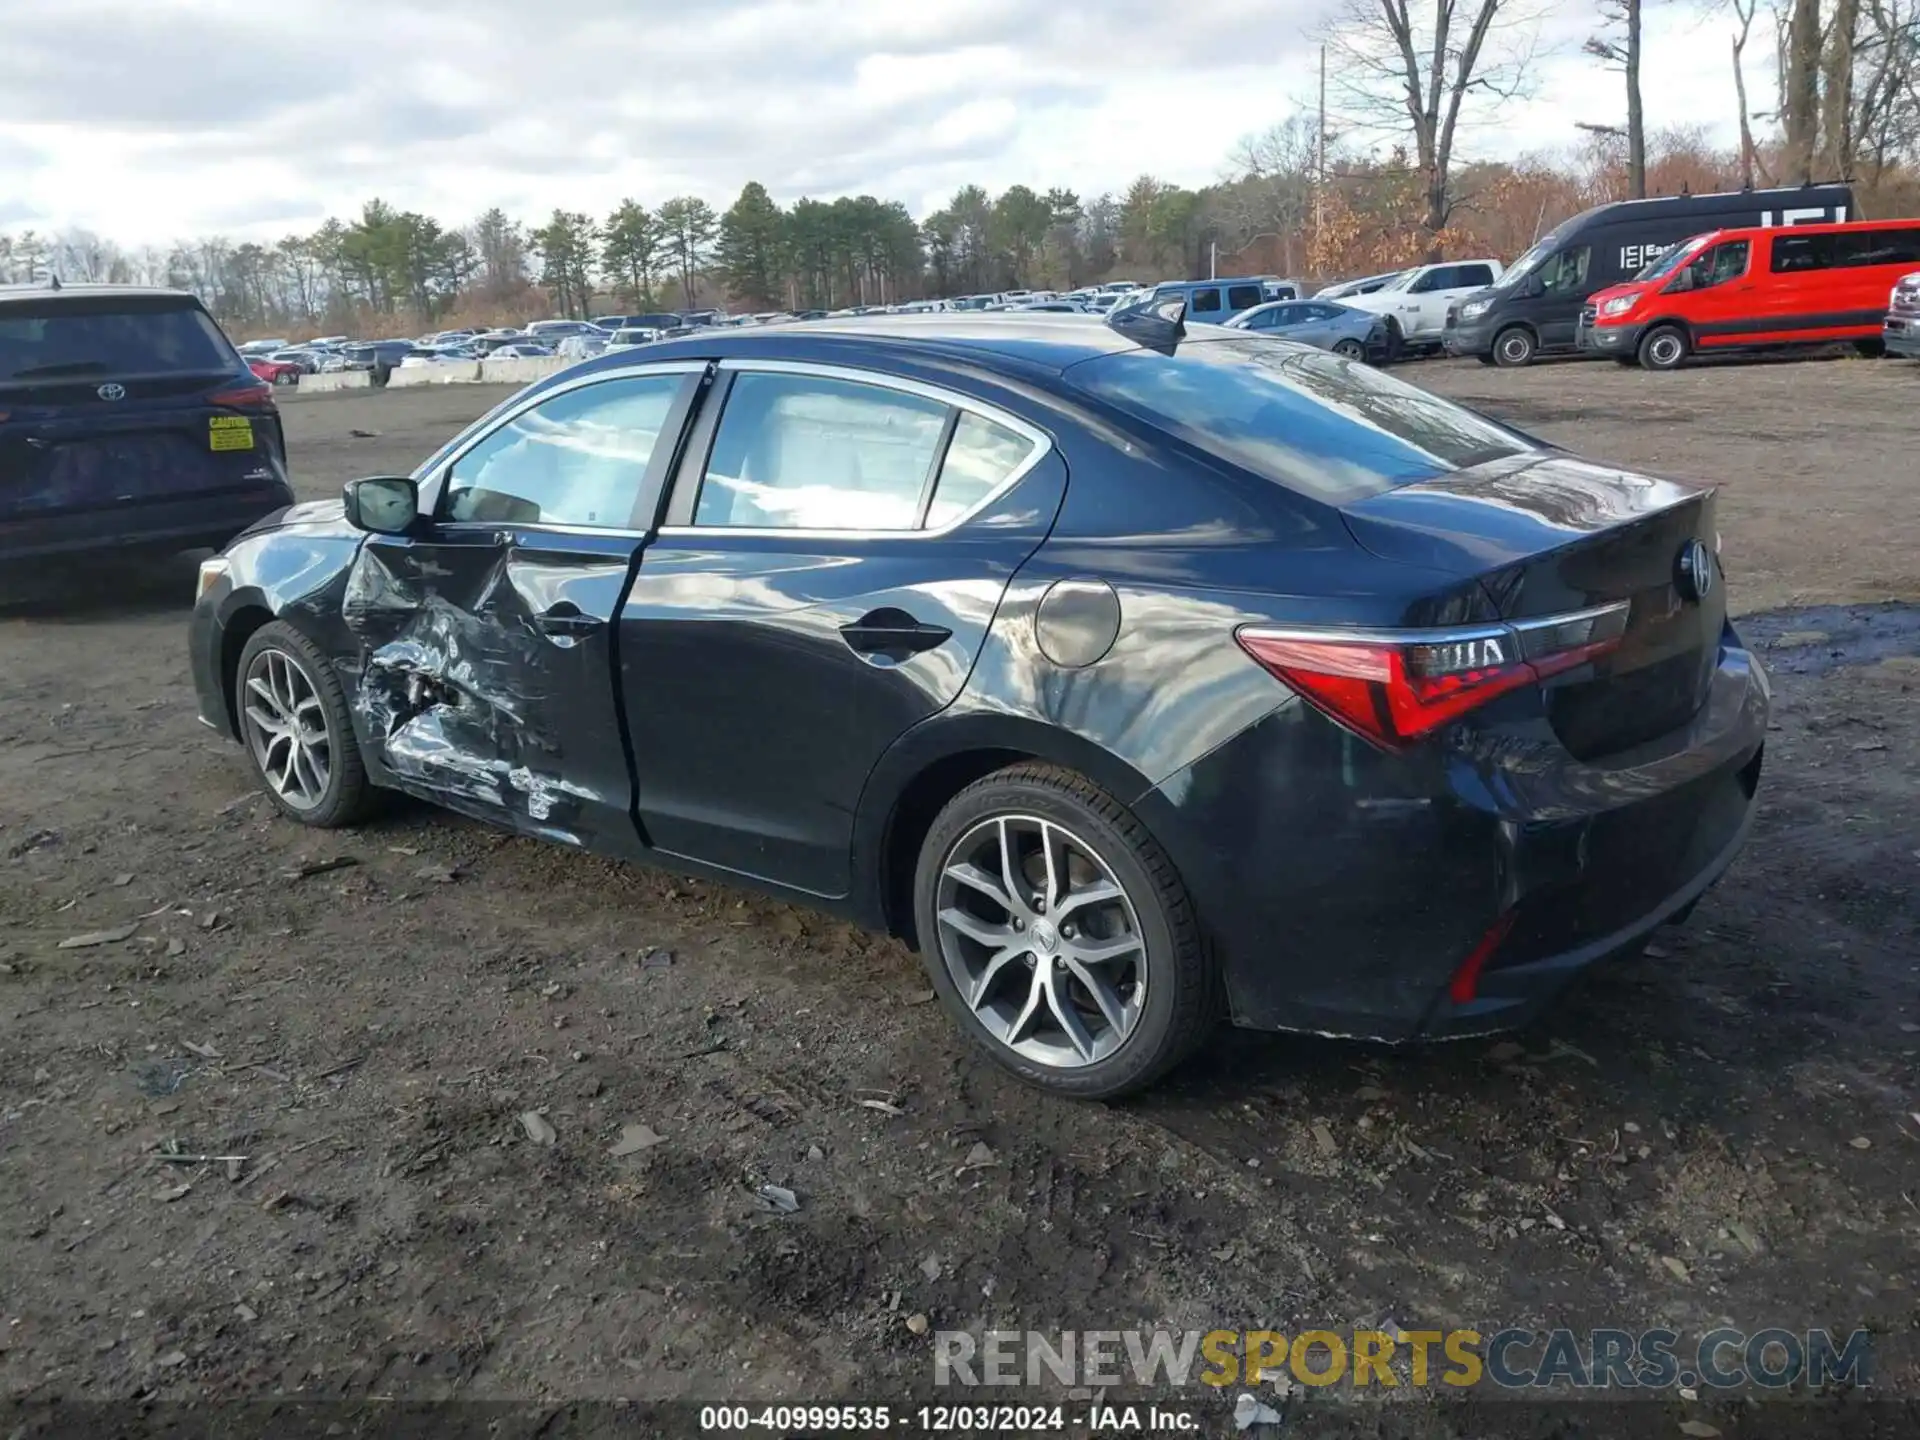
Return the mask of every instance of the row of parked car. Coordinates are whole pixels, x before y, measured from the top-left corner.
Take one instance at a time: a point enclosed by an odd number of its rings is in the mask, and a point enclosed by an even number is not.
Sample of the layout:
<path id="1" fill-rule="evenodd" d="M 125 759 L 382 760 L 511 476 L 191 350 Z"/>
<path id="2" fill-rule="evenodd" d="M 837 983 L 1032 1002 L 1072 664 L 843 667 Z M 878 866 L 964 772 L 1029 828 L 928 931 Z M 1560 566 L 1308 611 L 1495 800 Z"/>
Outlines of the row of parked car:
<path id="1" fill-rule="evenodd" d="M 888 314 L 969 311 L 1080 313 L 1099 317 L 1181 300 L 1186 322 L 1222 325 L 1295 340 L 1376 364 L 1441 352 L 1504 367 L 1523 367 L 1544 356 L 1584 352 L 1655 370 L 1673 369 L 1699 354 L 1850 341 L 1867 350 L 1913 355 L 1920 331 L 1908 307 L 1916 287 L 1895 288 L 1920 270 L 1920 220 L 1859 221 L 1847 185 L 1813 185 L 1619 202 L 1594 208 L 1557 227 L 1509 266 L 1493 257 L 1440 261 L 1348 280 L 1308 295 L 1300 282 L 1267 275 L 1143 283 L 1126 279 L 1067 291 L 1017 289 L 887 305 L 729 315 L 713 310 L 538 320 L 517 328 L 444 331 L 415 340 L 354 341 L 333 336 L 295 346 L 266 340 L 241 347 L 258 376 L 281 385 L 318 370 L 365 369 L 383 374 L 399 366 L 498 357 L 555 357 L 574 360 L 718 327 Z"/>

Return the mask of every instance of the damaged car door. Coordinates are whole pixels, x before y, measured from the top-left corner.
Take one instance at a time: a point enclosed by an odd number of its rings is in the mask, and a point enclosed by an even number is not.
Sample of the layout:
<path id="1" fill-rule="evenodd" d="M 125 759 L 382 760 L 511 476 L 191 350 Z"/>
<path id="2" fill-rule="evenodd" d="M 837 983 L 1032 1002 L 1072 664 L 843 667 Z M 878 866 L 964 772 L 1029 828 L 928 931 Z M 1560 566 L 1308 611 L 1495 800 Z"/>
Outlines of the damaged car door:
<path id="1" fill-rule="evenodd" d="M 361 645 L 361 677 L 354 703 L 370 759 L 387 772 L 382 781 L 451 808 L 562 842 L 632 852 L 634 785 L 614 682 L 614 618 L 655 515 L 668 466 L 706 367 L 690 363 L 584 376 L 580 383 L 538 393 L 465 443 L 420 482 L 426 520 L 407 536 L 373 535 L 364 544 L 348 582 L 344 616 Z"/>
<path id="2" fill-rule="evenodd" d="M 1041 430 L 1000 407 L 915 381 L 846 367 L 775 361 L 724 361 L 679 463 L 663 526 L 645 552 L 621 616 L 620 654 L 629 734 L 640 762 L 638 818 L 651 848 L 824 897 L 849 893 L 854 816 L 863 787 L 883 753 L 909 728 L 948 707 L 965 687 L 1009 580 L 1046 536 L 1066 490 L 1066 466 Z"/>

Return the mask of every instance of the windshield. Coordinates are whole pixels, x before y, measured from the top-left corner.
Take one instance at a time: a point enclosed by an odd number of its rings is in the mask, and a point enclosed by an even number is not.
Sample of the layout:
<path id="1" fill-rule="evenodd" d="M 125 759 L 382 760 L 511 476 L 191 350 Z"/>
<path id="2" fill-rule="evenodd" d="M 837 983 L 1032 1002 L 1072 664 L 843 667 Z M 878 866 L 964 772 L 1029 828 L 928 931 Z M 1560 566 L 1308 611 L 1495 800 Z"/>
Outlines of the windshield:
<path id="1" fill-rule="evenodd" d="M 1491 288 L 1498 290 L 1510 289 L 1524 281 L 1532 270 L 1549 254 L 1558 242 L 1557 237 L 1550 235 L 1534 245 L 1518 259 L 1496 280 Z"/>
<path id="2" fill-rule="evenodd" d="M 64 377 L 83 378 L 231 370 L 235 356 L 212 318 L 195 304 L 168 297 L 114 297 L 8 303 L 0 312 L 0 381 Z"/>
<path id="3" fill-rule="evenodd" d="M 1301 493 L 1334 504 L 1346 503 L 1462 468 L 1533 450 L 1530 441 L 1470 411 L 1364 365 L 1317 350 L 1236 332 L 1229 338 L 1186 341 L 1170 356 L 1146 348 L 1103 356 L 1070 366 L 1067 377 L 1079 388 L 1203 450 Z"/>
<path id="4" fill-rule="evenodd" d="M 1639 272 L 1634 278 L 1636 282 L 1661 279 L 1676 271 L 1704 240 L 1706 236 L 1695 236 L 1679 243 L 1659 256 Z"/>

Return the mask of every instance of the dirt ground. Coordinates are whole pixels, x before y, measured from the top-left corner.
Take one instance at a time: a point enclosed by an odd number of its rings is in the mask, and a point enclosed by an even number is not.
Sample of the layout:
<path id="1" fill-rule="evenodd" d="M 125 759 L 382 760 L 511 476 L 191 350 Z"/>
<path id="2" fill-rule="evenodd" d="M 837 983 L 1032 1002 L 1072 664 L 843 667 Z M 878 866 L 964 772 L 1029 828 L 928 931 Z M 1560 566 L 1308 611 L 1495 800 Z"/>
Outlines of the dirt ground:
<path id="1" fill-rule="evenodd" d="M 1920 1392 L 1920 988 L 1920 608 L 1920 566 L 1920 366 L 1843 360 L 1646 375 L 1593 364 L 1508 373 L 1444 361 L 1405 374 L 1595 457 L 1722 483 L 1730 596 L 1775 668 L 1777 709 L 1755 835 L 1730 876 L 1642 962 L 1606 974 L 1519 1041 L 1400 1052 L 1226 1031 L 1207 1056 L 1147 1098 L 1112 1108 L 1040 1098 L 967 1051 L 934 1004 L 918 961 L 894 943 L 751 895 L 546 848 L 417 806 L 357 832 L 323 837 L 269 817 L 233 748 L 197 725 L 182 645 L 192 563 L 113 580 L 84 598 L 0 615 L 0 1384 L 11 1397 L 908 1398 L 932 1383 L 922 1315 L 937 1329 L 1476 1327 L 1870 1328 L 1882 1390 Z M 349 476 L 406 470 L 498 393 L 439 388 L 288 401 L 289 446 L 303 496 L 329 495 Z M 665 1137 L 633 1156 L 608 1154 L 629 1122 Z M 767 1182 L 795 1192 L 798 1213 L 771 1214 L 754 1195 Z M 61 941 L 139 922 L 128 937 L 77 949 Z M 1234 1394 L 1183 1397 L 1224 1421 Z M 292 879 L 294 866 L 339 857 L 353 867 Z M 556 1136 L 537 1144 L 518 1117 L 533 1110 Z M 160 1150 L 244 1161 L 166 1162 Z"/>

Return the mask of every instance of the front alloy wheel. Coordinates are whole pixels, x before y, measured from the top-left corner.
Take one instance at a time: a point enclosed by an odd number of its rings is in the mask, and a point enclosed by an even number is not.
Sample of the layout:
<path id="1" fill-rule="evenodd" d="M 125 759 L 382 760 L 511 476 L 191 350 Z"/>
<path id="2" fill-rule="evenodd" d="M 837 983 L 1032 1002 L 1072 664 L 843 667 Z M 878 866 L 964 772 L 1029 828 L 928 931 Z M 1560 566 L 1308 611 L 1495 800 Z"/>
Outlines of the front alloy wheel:
<path id="1" fill-rule="evenodd" d="M 368 812 L 373 800 L 341 687 L 324 655 L 304 634 L 284 621 L 272 621 L 255 631 L 242 651 L 233 683 L 232 703 L 239 736 L 272 801 L 285 815 L 311 826 L 329 828 L 352 823 Z"/>
<path id="2" fill-rule="evenodd" d="M 983 821 L 956 841 L 942 870 L 937 898 L 940 952 L 957 992 L 988 1034 L 1023 1058 L 1053 1068 L 1076 1068 L 1107 1059 L 1125 1043 L 1138 1025 L 1148 985 L 1144 949 L 1134 908 L 1110 870 L 1087 842 L 1064 827 L 1034 815 L 1011 815 Z"/>
<path id="3" fill-rule="evenodd" d="M 255 655 L 244 676 L 243 710 L 244 724 L 257 767 L 273 794 L 295 811 L 311 811 L 323 802 L 331 781 L 333 745 L 315 683 L 294 657 L 282 650 L 264 649 Z"/>
<path id="4" fill-rule="evenodd" d="M 1169 858 L 1130 810 L 1076 771 L 1025 762 L 989 775 L 957 794 L 937 816 L 922 844 L 914 885 L 915 926 L 934 989 L 962 1028 L 993 1060 L 1039 1088 L 1079 1098 L 1110 1098 L 1145 1087 L 1193 1051 L 1219 1016 L 1219 982 L 1191 900 Z"/>

